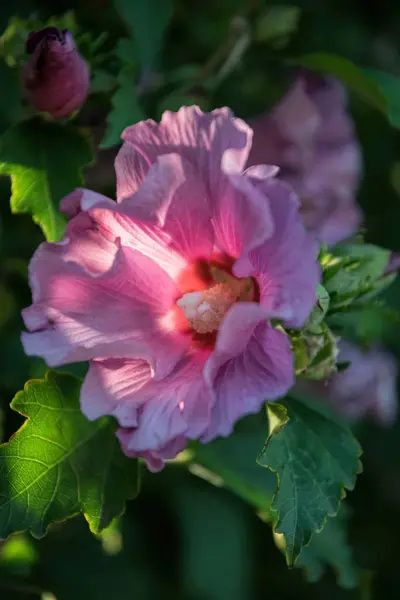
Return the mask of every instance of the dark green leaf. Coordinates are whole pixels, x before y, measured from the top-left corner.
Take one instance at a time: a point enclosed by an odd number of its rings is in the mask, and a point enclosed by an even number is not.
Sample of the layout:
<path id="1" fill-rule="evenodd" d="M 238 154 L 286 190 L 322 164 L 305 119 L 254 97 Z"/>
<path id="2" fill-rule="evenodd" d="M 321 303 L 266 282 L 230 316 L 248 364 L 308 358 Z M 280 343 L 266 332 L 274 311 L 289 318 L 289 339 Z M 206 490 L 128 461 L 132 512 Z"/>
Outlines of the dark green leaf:
<path id="1" fill-rule="evenodd" d="M 10 441 L 0 447 L 0 537 L 4 538 L 13 532 L 29 530 L 35 537 L 43 537 L 50 524 L 69 518 L 80 512 L 84 513 L 91 530 L 97 533 L 109 525 L 112 519 L 124 512 L 125 500 L 138 494 L 138 461 L 125 457 L 114 434 L 115 425 L 112 419 L 106 417 L 90 423 L 80 412 L 79 403 L 80 381 L 73 376 L 49 372 L 44 380 L 32 380 L 26 384 L 24 390 L 18 393 L 11 404 L 12 408 L 28 418 L 26 422 Z"/>
<path id="2" fill-rule="evenodd" d="M 324 525 L 328 516 L 336 515 L 346 489 L 353 489 L 357 475 L 361 468 L 359 459 L 361 452 L 360 446 L 347 427 L 302 403 L 287 398 L 279 404 L 273 403 L 268 404 L 268 413 L 270 421 L 270 434 L 258 460 L 259 464 L 277 473 L 278 486 L 272 507 L 278 514 L 275 531 L 284 535 L 286 556 L 289 566 L 295 562 L 303 547 L 309 543 L 312 533 L 320 531 Z"/>
<path id="3" fill-rule="evenodd" d="M 363 69 L 358 67 L 350 61 L 340 56 L 324 53 L 315 53 L 302 56 L 295 62 L 307 68 L 328 73 L 338 78 L 352 90 L 361 96 L 365 101 L 385 114 L 393 127 L 400 127 L 400 78 L 382 71 L 370 69 Z"/>
<path id="4" fill-rule="evenodd" d="M 118 12 L 132 38 L 135 40 L 138 57 L 143 68 L 150 69 L 154 66 L 157 59 L 162 49 L 163 41 L 166 30 L 173 14 L 174 4 L 173 0 L 148 0 L 144 1 L 122 0 L 115 0 L 115 5 Z"/>
<path id="5" fill-rule="evenodd" d="M 318 284 L 316 292 L 317 300 L 316 304 L 305 326 L 306 329 L 311 332 L 318 332 L 321 324 L 329 308 L 330 299 L 329 294 L 322 284 Z"/>
<path id="6" fill-rule="evenodd" d="M 48 241 L 57 241 L 62 237 L 65 226 L 65 219 L 58 209 L 59 202 L 67 194 L 82 184 L 82 168 L 92 161 L 92 150 L 90 140 L 74 127 L 45 122 L 39 119 L 21 123 L 9 129 L 0 140 L 0 173 L 11 176 L 12 187 L 11 208 L 13 213 L 30 212 L 34 221 L 40 225 Z"/>
<path id="7" fill-rule="evenodd" d="M 112 108 L 107 119 L 107 131 L 100 145 L 101 148 L 108 148 L 120 143 L 120 138 L 122 133 L 125 128 L 136 123 L 146 118 L 136 93 L 134 74 L 134 70 L 129 67 L 125 67 L 120 73 L 118 78 L 119 86 L 112 98 Z"/>
<path id="8" fill-rule="evenodd" d="M 326 565 L 330 565 L 336 573 L 339 585 L 345 588 L 353 588 L 358 586 L 359 570 L 355 564 L 352 554 L 352 550 L 347 541 L 347 524 L 342 508 L 336 517 L 328 519 L 322 531 L 323 532 L 313 534 L 309 545 L 302 550 L 297 561 L 296 566 L 304 569 L 307 577 L 311 582 L 315 582 L 319 580 L 324 573 Z"/>
<path id="9" fill-rule="evenodd" d="M 370 300 L 393 282 L 393 276 L 383 276 L 390 257 L 390 251 L 370 244 L 347 244 L 336 247 L 331 257 L 326 259 L 323 272 L 323 283 L 330 295 L 330 312 L 345 307 L 355 302 L 365 302 Z"/>

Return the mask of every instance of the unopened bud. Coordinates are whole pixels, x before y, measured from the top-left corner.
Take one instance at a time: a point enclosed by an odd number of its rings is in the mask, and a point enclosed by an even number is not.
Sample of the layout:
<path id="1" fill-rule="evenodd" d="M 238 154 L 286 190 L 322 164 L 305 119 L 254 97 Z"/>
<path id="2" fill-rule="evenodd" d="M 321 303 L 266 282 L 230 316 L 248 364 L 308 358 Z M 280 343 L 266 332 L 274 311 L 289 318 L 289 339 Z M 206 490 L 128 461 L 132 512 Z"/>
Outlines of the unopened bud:
<path id="1" fill-rule="evenodd" d="M 90 75 L 88 65 L 82 56 L 78 52 L 72 34 L 67 30 L 60 30 L 54 27 L 48 27 L 40 31 L 31 33 L 27 39 L 26 50 L 31 56 L 25 65 L 23 75 L 23 83 L 25 94 L 28 100 L 37 110 L 48 113 L 55 118 L 66 117 L 82 106 L 88 94 L 90 83 Z"/>

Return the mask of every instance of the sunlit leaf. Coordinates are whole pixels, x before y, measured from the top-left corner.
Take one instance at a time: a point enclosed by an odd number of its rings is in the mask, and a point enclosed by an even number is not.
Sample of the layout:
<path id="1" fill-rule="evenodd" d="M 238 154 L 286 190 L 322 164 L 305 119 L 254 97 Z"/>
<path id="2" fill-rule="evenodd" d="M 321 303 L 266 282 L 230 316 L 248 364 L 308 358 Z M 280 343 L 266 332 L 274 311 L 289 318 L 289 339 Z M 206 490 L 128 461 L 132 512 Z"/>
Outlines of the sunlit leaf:
<path id="1" fill-rule="evenodd" d="M 58 209 L 59 202 L 64 196 L 83 183 L 82 168 L 92 161 L 92 150 L 89 138 L 72 126 L 64 126 L 35 119 L 17 125 L 9 129 L 0 140 L 0 174 L 10 175 L 12 185 L 11 208 L 14 213 L 30 212 L 35 222 L 39 224 L 44 232 L 48 241 L 57 241 L 62 237 L 65 226 L 65 219 Z"/>
<path id="2" fill-rule="evenodd" d="M 26 384 L 24 390 L 18 393 L 11 404 L 13 409 L 27 417 L 25 423 L 9 442 L 0 446 L 0 539 L 14 532 L 28 530 L 36 537 L 42 537 L 50 524 L 69 518 L 80 512 L 84 513 L 91 530 L 97 533 L 109 525 L 112 519 L 123 513 L 126 499 L 134 497 L 138 492 L 138 461 L 125 457 L 114 434 L 115 424 L 108 416 L 91 423 L 80 413 L 79 402 L 80 381 L 73 376 L 49 372 L 44 380 L 32 380 Z"/>

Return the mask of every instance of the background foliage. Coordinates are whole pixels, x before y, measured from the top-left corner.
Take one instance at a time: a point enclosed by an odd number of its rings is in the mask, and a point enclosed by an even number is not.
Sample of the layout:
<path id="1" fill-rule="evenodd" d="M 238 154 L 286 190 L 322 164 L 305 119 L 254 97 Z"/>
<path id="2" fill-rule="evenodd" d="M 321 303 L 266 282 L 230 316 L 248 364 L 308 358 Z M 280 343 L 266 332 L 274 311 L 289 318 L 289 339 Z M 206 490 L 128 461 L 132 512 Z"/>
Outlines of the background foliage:
<path id="1" fill-rule="evenodd" d="M 80 134 L 69 125 L 63 129 L 69 144 L 60 149 L 58 126 L 47 124 L 33 146 L 24 143 L 28 125 L 17 125 L 0 143 L 1 172 L 12 175 L 13 191 L 10 210 L 10 181 L 0 177 L 0 427 L 2 440 L 7 440 L 23 422 L 30 391 L 20 392 L 10 411 L 9 404 L 28 378 L 44 376 L 45 364 L 24 355 L 19 337 L 23 326 L 19 310 L 30 303 L 26 264 L 43 236 L 28 214 L 12 216 L 11 212 L 32 213 L 50 240 L 59 238 L 64 222 L 54 211 L 58 198 L 81 181 L 81 170 L 92 160 L 88 134 L 100 148 L 92 165 L 84 171 L 86 186 L 113 196 L 115 184 L 112 162 L 122 128 L 147 116 L 157 118 L 165 110 L 196 102 L 206 109 L 228 104 L 240 117 L 247 118 L 269 109 L 283 94 L 298 64 L 328 69 L 346 81 L 351 92 L 351 106 L 364 156 L 364 177 L 358 199 L 365 213 L 367 241 L 400 251 L 400 173 L 399 106 L 400 47 L 398 37 L 400 10 L 388 2 L 299 0 L 291 5 L 263 0 L 150 0 L 146 1 L 116 0 L 113 5 L 105 0 L 59 1 L 56 8 L 50 0 L 18 0 L 0 6 L 1 51 L 0 86 L 8 91 L 0 97 L 0 132 L 17 122 L 24 108 L 20 105 L 18 79 L 9 64 L 23 62 L 23 45 L 27 32 L 50 20 L 72 30 L 92 69 L 92 95 L 77 119 Z M 123 516 L 98 535 L 96 508 L 88 481 L 81 506 L 95 533 L 91 533 L 81 517 L 52 526 L 47 536 L 39 541 L 24 533 L 10 538 L 0 546 L 0 598 L 6 600 L 47 600 L 114 599 L 251 600 L 271 596 L 286 600 L 303 597 L 339 600 L 397 599 L 400 587 L 397 552 L 400 529 L 400 423 L 387 431 L 367 422 L 354 426 L 364 451 L 364 472 L 335 519 L 329 518 L 325 527 L 300 554 L 296 569 L 288 570 L 284 558 L 296 551 L 296 538 L 289 544 L 282 539 L 282 514 L 270 513 L 277 475 L 255 463 L 266 438 L 266 421 L 260 416 L 243 420 L 233 437 L 189 449 L 180 462 L 158 475 L 143 473 L 141 492 Z M 400 326 L 371 312 L 357 324 L 357 334 L 382 343 L 400 358 Z M 288 431 L 278 426 L 293 409 L 288 399 L 284 408 L 274 408 L 278 423 L 258 461 L 262 465 L 266 457 L 279 475 L 283 462 L 276 436 L 296 436 L 296 418 Z M 82 440 L 102 435 L 102 427 L 81 422 L 73 412 L 70 427 L 82 458 Z M 136 494 L 135 467 L 127 478 L 124 464 L 113 464 L 107 490 L 110 494 L 115 480 L 127 487 L 126 497 Z M 56 520 L 75 514 L 79 507 L 63 503 L 62 486 L 51 505 Z M 349 469 L 344 482 L 339 474 L 325 496 L 340 495 L 339 479 L 349 489 L 359 465 L 345 462 Z M 62 404 L 75 380 L 61 376 L 58 401 Z M 385 292 L 389 306 L 399 306 L 400 282 Z M 47 526 L 46 514 L 35 515 L 37 535 Z M 67 486 L 70 473 L 61 451 L 58 459 Z M 312 530 L 322 526 L 325 515 L 311 514 Z M 307 437 L 304 445 L 312 452 L 320 452 L 318 441 Z M 337 440 L 342 424 L 332 424 L 327 436 Z M 0 520 L 13 519 L 4 510 L 6 501 L 3 493 Z M 56 426 L 45 434 L 59 445 Z M 35 208 L 35 198 L 46 198 L 46 207 Z M 65 369 L 81 377 L 83 366 Z M 24 191 L 34 181 L 35 187 L 28 200 Z M 341 463 L 334 443 L 330 454 Z M 123 509 L 118 503 L 108 521 Z M 24 530 L 23 515 L 15 515 Z M 273 505 L 282 512 L 277 495 Z M 380 70 L 393 74 L 382 78 Z M 67 148 L 74 160 L 66 159 Z M 23 171 L 14 164 L 23 162 Z"/>

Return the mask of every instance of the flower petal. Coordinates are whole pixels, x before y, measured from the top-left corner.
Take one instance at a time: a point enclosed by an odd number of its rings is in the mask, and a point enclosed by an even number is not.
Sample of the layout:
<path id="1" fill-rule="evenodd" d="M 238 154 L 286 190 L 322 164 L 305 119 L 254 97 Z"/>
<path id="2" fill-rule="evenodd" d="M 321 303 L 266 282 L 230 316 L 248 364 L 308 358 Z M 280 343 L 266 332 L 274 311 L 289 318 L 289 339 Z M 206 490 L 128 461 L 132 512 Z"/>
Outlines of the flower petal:
<path id="1" fill-rule="evenodd" d="M 197 438 L 205 429 L 209 422 L 211 407 L 211 395 L 203 377 L 203 369 L 208 353 L 197 353 L 185 357 L 168 376 L 159 382 L 153 377 L 148 363 L 136 360 L 108 359 L 92 361 L 88 375 L 82 387 L 81 398 L 82 409 L 87 418 L 94 419 L 105 414 L 111 414 L 116 417 L 121 426 L 118 435 L 126 451 L 142 454 L 148 451 L 158 452 L 180 436 L 187 438 Z"/>
<path id="2" fill-rule="evenodd" d="M 177 437 L 182 435 L 193 440 L 203 433 L 209 422 L 211 407 L 211 396 L 203 377 L 203 371 L 206 355 L 195 354 L 184 359 L 169 376 L 161 381 L 152 380 L 135 395 L 134 400 L 141 404 L 138 416 L 138 424 L 129 434 L 125 431 L 121 440 L 128 451 L 140 452 L 150 450 L 158 450 Z"/>
<path id="3" fill-rule="evenodd" d="M 246 347 L 240 354 L 230 357 L 219 349 L 218 342 L 215 350 L 207 362 L 205 369 L 205 376 L 214 393 L 215 399 L 211 416 L 210 426 L 200 439 L 204 442 L 210 441 L 218 436 L 227 436 L 232 432 L 235 421 L 248 414 L 258 412 L 265 400 L 275 400 L 286 394 L 294 383 L 294 375 L 293 358 L 288 337 L 282 332 L 272 328 L 268 323 L 261 322 L 255 327 Z"/>
<path id="4" fill-rule="evenodd" d="M 76 188 L 75 190 L 63 198 L 60 202 L 60 211 L 66 214 L 70 219 L 76 215 L 82 210 L 88 210 L 97 205 L 111 205 L 115 204 L 114 201 L 103 195 L 85 188 Z"/>
<path id="5" fill-rule="evenodd" d="M 127 456 L 134 458 L 138 457 L 142 458 L 146 461 L 148 469 L 152 472 L 159 472 L 164 466 L 166 460 L 175 458 L 181 451 L 183 451 L 187 443 L 187 439 L 183 436 L 179 436 L 157 451 L 150 451 L 140 452 L 140 453 L 128 450 L 123 446 L 124 451 Z M 121 443 L 123 444 L 122 439 L 124 439 L 124 431 L 121 429 L 117 431 L 117 435 L 120 439 Z"/>
<path id="6" fill-rule="evenodd" d="M 320 279 L 320 267 L 317 259 L 319 247 L 314 235 L 305 230 L 298 209 L 299 202 L 291 188 L 282 182 L 269 179 L 259 183 L 269 200 L 274 223 L 274 233 L 266 242 L 250 253 L 248 259 L 240 260 L 233 266 L 233 273 L 239 277 L 254 275 L 259 283 L 261 304 L 270 311 L 270 316 L 284 319 L 288 326 L 298 327 L 303 325 L 316 301 L 316 286 Z"/>
<path id="7" fill-rule="evenodd" d="M 223 193 L 215 199 L 214 206 L 213 225 L 215 233 L 216 244 L 219 250 L 227 254 L 231 257 L 238 258 L 252 250 L 261 244 L 272 235 L 274 225 L 271 216 L 268 201 L 262 191 L 255 186 L 250 178 L 232 173 L 227 173 Z"/>
<path id="8" fill-rule="evenodd" d="M 199 258 L 206 258 L 211 255 L 214 244 L 214 235 L 211 223 L 211 212 L 204 186 L 189 163 L 176 154 L 161 156 L 150 168 L 145 181 L 136 193 L 119 205 L 114 204 L 113 209 L 95 208 L 90 211 L 90 216 L 99 226 L 108 228 L 111 236 L 120 237 L 123 245 L 130 246 L 152 259 L 159 265 L 174 279 L 193 261 Z"/>
<path id="9" fill-rule="evenodd" d="M 81 389 L 80 401 L 83 414 L 90 420 L 95 420 L 101 416 L 110 415 L 115 416 L 123 427 L 137 427 L 137 409 L 139 404 L 133 400 L 137 392 L 152 379 L 152 371 L 148 362 L 141 360 L 105 359 L 91 361 L 89 369 Z"/>
<path id="10" fill-rule="evenodd" d="M 150 166 L 160 155 L 177 152 L 193 164 L 203 180 L 209 182 L 208 189 L 218 188 L 221 174 L 221 160 L 224 153 L 228 150 L 239 172 L 244 168 L 251 145 L 252 131 L 243 121 L 235 118 L 230 110 L 224 107 L 205 114 L 196 106 L 183 107 L 176 113 L 165 111 L 159 124 L 151 120 L 144 121 L 130 127 L 123 132 L 122 137 L 126 142 L 117 157 L 115 164 L 117 175 L 117 197 L 119 202 L 133 194 L 141 184 Z"/>
<path id="11" fill-rule="evenodd" d="M 48 245 L 46 254 L 35 261 L 36 277 L 41 283 L 35 298 L 35 304 L 22 311 L 26 326 L 33 333 L 24 333 L 22 338 L 26 354 L 42 356 L 50 366 L 107 356 L 139 358 L 147 359 L 160 377 L 171 370 L 184 351 L 188 340 L 169 328 L 164 318 L 173 305 L 177 295 L 176 287 L 167 274 L 148 258 L 130 248 L 120 247 L 112 267 L 108 272 L 98 276 L 91 276 L 78 265 L 54 259 L 48 261 L 42 259 L 59 250 L 56 245 Z"/>

